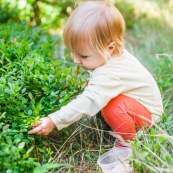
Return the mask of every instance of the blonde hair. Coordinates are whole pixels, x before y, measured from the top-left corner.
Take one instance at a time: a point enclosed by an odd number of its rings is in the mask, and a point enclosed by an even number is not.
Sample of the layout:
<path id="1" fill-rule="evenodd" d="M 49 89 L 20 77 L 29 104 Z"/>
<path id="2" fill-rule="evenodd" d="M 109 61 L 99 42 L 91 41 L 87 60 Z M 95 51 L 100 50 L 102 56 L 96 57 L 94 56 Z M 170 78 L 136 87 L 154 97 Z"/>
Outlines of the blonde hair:
<path id="1" fill-rule="evenodd" d="M 97 51 L 101 54 L 104 55 L 104 53 L 107 48 L 109 43 L 114 42 L 116 46 L 117 52 L 120 54 L 122 51 L 124 43 L 125 24 L 124 19 L 121 14 L 116 7 L 108 3 L 102 2 L 91 1 L 87 1 L 82 3 L 72 12 L 72 13 L 68 20 L 64 29 L 63 36 L 65 45 L 70 51 L 75 53 L 79 50 L 85 50 L 85 46 L 88 41 L 89 41 L 90 46 L 91 46 Z"/>

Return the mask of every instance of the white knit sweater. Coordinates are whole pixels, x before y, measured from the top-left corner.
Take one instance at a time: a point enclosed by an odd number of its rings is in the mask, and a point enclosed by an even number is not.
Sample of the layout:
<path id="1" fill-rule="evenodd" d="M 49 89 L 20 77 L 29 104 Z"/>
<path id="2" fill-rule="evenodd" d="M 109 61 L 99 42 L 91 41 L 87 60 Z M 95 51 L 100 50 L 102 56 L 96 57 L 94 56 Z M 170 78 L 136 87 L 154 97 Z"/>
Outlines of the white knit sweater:
<path id="1" fill-rule="evenodd" d="M 120 94 L 128 96 L 138 101 L 150 111 L 153 116 L 153 121 L 157 121 L 160 119 L 163 112 L 163 108 L 161 96 L 160 92 L 156 83 L 152 76 L 142 64 L 132 55 L 126 50 L 124 50 L 121 56 L 116 58 L 112 58 L 104 65 L 94 70 L 91 74 L 89 81 L 88 86 L 86 86 L 82 94 L 78 95 L 76 99 L 72 100 L 70 103 L 63 107 L 59 110 L 49 115 L 48 115 L 54 123 L 59 130 L 64 128 L 77 121 L 82 117 L 87 116 L 92 116 L 99 112 L 110 100 Z"/>

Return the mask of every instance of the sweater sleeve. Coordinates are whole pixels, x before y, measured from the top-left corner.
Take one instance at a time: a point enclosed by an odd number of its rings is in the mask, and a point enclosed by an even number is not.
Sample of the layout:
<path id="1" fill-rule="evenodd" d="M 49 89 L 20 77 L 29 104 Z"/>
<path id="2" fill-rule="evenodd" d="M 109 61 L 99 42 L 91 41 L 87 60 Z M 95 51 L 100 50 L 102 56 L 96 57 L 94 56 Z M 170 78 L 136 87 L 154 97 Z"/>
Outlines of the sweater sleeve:
<path id="1" fill-rule="evenodd" d="M 59 130 L 60 130 L 79 120 L 83 117 L 88 116 L 92 116 L 99 112 L 110 100 L 118 95 L 124 91 L 124 88 L 120 80 L 113 75 L 109 75 L 106 73 L 94 73 L 94 71 L 90 78 L 89 82 L 82 94 L 78 95 L 76 99 L 73 100 L 65 106 L 64 106 L 59 110 L 49 115 L 48 115 Z"/>

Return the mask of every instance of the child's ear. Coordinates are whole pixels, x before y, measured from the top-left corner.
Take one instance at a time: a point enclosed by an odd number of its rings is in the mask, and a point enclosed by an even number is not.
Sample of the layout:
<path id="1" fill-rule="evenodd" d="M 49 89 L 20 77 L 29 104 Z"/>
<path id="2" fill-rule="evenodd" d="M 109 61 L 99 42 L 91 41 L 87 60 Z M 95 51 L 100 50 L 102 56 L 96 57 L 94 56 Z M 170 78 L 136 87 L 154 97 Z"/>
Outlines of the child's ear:
<path id="1" fill-rule="evenodd" d="M 111 44 L 110 42 L 108 46 L 108 50 L 111 56 L 112 55 L 113 55 L 116 49 L 116 45 L 115 42 L 111 42 Z"/>

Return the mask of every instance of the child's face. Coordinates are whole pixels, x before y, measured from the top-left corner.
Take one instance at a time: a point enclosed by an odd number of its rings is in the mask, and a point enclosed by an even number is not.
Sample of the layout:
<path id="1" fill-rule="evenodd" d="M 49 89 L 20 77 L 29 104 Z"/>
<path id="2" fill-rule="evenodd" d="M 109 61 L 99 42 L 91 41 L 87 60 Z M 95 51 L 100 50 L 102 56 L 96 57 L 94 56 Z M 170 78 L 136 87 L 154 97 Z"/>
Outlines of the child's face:
<path id="1" fill-rule="evenodd" d="M 82 51 L 80 50 L 76 52 L 78 53 L 72 53 L 71 51 L 71 57 L 76 65 L 80 66 L 85 69 L 87 70 L 91 70 L 91 71 L 105 64 L 106 61 L 102 55 L 91 47 L 87 46 L 86 45 L 86 49 Z"/>

